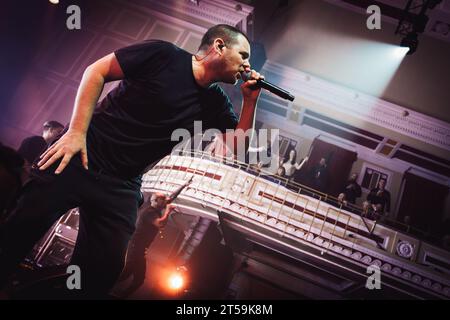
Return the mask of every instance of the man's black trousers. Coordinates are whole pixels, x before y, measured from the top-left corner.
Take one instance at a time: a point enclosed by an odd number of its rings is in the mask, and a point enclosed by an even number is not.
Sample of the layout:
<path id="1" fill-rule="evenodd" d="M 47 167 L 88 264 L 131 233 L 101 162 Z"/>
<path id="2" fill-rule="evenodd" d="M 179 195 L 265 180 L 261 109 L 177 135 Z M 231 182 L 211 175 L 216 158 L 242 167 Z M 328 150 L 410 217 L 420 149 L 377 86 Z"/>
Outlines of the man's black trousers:
<path id="1" fill-rule="evenodd" d="M 32 179 L 24 187 L 15 209 L 11 212 L 4 225 L 0 226 L 0 288 L 4 285 L 7 279 L 14 271 L 18 264 L 59 217 L 75 206 L 80 208 L 80 220 L 78 236 L 71 263 L 80 267 L 81 273 L 81 285 L 80 296 L 87 297 L 101 297 L 107 294 L 122 271 L 128 242 L 135 229 L 136 214 L 140 197 L 140 183 L 134 180 L 125 180 L 103 174 L 96 171 L 83 169 L 78 155 L 76 155 L 62 173 L 58 175 L 53 174 L 56 168 L 57 164 L 44 171 L 33 170 Z"/>

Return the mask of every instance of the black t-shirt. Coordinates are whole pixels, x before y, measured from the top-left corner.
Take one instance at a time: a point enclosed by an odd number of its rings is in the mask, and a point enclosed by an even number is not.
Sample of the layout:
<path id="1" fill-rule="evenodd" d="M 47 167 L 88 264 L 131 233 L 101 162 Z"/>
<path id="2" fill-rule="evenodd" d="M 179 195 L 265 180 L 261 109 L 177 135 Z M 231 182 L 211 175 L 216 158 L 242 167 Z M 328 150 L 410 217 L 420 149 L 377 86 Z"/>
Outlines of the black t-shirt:
<path id="1" fill-rule="evenodd" d="M 149 40 L 115 51 L 115 55 L 126 77 L 97 106 L 89 128 L 87 138 L 88 156 L 93 167 L 106 173 L 126 179 L 136 177 L 143 173 L 148 165 L 168 154 L 179 141 L 171 141 L 172 132 L 176 129 L 185 128 L 193 135 L 194 121 L 202 120 L 202 129 L 216 128 L 223 132 L 227 129 L 234 129 L 238 121 L 228 97 L 218 85 L 214 84 L 207 88 L 200 87 L 196 82 L 193 75 L 191 54 L 170 43 L 157 40 Z"/>
<path id="2" fill-rule="evenodd" d="M 370 191 L 370 192 L 367 197 L 367 200 L 376 205 L 377 204 L 381 204 L 382 206 L 382 211 L 385 211 L 390 212 L 390 192 L 384 189 L 382 192 L 379 188 L 375 188 Z"/>
<path id="3" fill-rule="evenodd" d="M 346 198 L 347 201 L 353 204 L 355 204 L 356 198 L 360 197 L 362 193 L 361 188 L 358 183 L 357 183 L 354 181 L 348 181 L 347 185 L 344 191 Z"/>
<path id="4" fill-rule="evenodd" d="M 312 176 L 311 177 L 311 183 L 313 188 L 318 190 L 319 191 L 326 193 L 326 188 L 328 180 L 328 174 L 327 167 L 319 164 L 319 165 L 314 166 L 311 172 Z"/>

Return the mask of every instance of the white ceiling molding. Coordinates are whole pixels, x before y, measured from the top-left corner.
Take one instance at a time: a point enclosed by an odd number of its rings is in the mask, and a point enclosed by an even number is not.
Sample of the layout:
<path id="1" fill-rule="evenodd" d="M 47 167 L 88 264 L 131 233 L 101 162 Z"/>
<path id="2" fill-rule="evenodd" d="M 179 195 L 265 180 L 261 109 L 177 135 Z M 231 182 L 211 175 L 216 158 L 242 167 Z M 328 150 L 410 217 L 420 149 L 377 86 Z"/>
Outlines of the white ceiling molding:
<path id="1" fill-rule="evenodd" d="M 267 60 L 263 68 L 263 73 L 272 75 L 271 79 L 280 86 L 292 91 L 291 93 L 306 100 L 329 109 L 331 114 L 334 112 L 346 114 L 350 116 L 361 120 L 415 139 L 450 151 L 450 124 L 441 120 L 416 112 L 412 110 L 346 87 L 341 86 L 287 66 L 268 60 Z"/>
<path id="2" fill-rule="evenodd" d="M 198 5 L 192 2 L 185 0 L 167 0 L 163 1 L 159 0 L 149 0 L 148 2 L 152 3 L 154 7 L 170 14 L 170 12 L 176 12 L 208 23 L 212 25 L 222 23 L 235 26 L 240 25 L 242 32 L 247 32 L 247 26 L 250 18 L 249 17 L 253 12 L 253 7 L 236 1 L 214 0 L 198 0 Z"/>
<path id="3" fill-rule="evenodd" d="M 257 110 L 257 120 L 267 124 L 272 127 L 278 128 L 282 128 L 282 134 L 286 132 L 298 138 L 311 140 L 311 141 L 317 138 L 341 147 L 348 150 L 356 152 L 359 160 L 370 163 L 373 167 L 375 163 L 385 170 L 389 170 L 398 174 L 403 174 L 405 171 L 414 169 L 414 172 L 420 172 L 422 177 L 450 187 L 450 178 L 402 160 L 395 158 L 389 158 L 375 152 L 375 151 L 361 145 L 357 144 L 306 125 L 299 125 L 291 121 L 287 121 L 284 117 L 279 116 L 265 110 Z"/>

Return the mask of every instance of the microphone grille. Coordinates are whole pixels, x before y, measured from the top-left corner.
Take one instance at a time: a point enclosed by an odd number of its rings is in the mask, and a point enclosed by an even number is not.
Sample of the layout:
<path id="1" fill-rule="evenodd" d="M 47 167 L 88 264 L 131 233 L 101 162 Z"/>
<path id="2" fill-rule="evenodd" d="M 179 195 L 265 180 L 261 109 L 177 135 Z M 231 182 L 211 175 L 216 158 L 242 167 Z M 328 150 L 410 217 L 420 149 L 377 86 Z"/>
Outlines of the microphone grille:
<path id="1" fill-rule="evenodd" d="M 244 82 L 250 79 L 251 77 L 251 71 L 247 72 L 245 72 L 245 71 L 241 73 L 241 77 Z"/>

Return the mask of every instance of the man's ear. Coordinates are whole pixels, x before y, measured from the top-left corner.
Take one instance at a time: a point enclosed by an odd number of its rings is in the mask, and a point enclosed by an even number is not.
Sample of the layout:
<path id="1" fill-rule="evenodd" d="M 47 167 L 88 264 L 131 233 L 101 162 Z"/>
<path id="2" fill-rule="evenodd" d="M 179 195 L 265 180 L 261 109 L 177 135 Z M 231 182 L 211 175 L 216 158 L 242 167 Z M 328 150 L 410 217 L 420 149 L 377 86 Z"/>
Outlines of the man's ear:
<path id="1" fill-rule="evenodd" d="M 224 39 L 218 38 L 215 41 L 215 47 L 218 53 L 221 54 L 222 51 L 225 46 L 225 44 L 223 40 Z"/>

